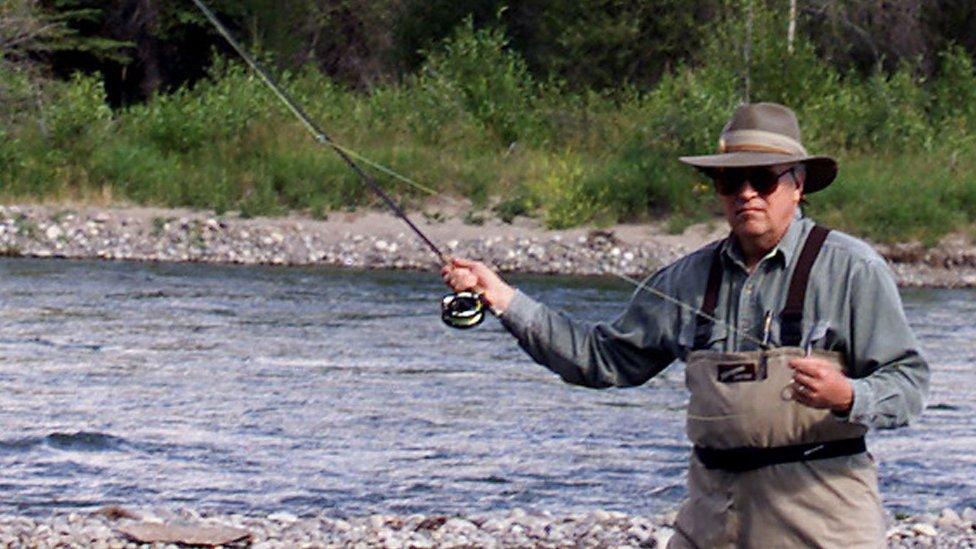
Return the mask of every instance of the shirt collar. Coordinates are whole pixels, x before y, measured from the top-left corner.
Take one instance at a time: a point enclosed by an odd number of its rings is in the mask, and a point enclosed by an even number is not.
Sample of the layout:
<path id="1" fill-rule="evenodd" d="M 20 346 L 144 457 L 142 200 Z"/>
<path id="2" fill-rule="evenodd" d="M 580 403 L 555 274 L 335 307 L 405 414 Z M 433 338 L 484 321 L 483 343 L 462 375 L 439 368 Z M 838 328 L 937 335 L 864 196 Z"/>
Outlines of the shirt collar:
<path id="1" fill-rule="evenodd" d="M 798 253 L 798 248 L 802 245 L 803 235 L 809 231 L 808 225 L 813 224 L 810 220 L 804 217 L 800 208 L 798 207 L 788 229 L 777 245 L 765 256 L 763 260 L 773 257 L 782 257 L 784 266 L 789 264 Z M 745 264 L 741 249 L 736 239 L 730 236 L 722 243 L 722 251 L 726 257 L 745 270 Z"/>

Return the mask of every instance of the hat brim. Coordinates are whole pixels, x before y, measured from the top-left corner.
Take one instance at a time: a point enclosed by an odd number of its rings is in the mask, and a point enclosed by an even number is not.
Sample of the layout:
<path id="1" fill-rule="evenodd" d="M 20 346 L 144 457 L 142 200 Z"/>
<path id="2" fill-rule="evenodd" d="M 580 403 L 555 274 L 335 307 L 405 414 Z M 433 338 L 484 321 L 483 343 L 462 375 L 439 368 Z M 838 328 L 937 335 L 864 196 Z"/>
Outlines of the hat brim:
<path id="1" fill-rule="evenodd" d="M 802 163 L 806 166 L 806 180 L 804 184 L 804 193 L 809 194 L 822 190 L 831 184 L 836 177 L 838 170 L 837 162 L 832 158 L 824 156 L 811 156 L 758 152 L 733 152 L 721 154 L 696 156 L 685 156 L 678 158 L 681 162 L 695 167 L 709 175 L 716 170 L 754 167 L 773 166 L 781 164 Z"/>

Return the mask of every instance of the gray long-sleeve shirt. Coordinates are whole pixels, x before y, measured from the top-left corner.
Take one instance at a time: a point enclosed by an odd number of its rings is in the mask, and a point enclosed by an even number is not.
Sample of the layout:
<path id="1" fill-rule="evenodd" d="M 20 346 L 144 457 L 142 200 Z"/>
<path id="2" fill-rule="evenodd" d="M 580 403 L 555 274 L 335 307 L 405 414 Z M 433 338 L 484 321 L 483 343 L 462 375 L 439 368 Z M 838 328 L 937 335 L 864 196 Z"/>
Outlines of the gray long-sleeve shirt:
<path id="1" fill-rule="evenodd" d="M 890 428 L 904 425 L 921 413 L 928 390 L 929 369 L 905 317 L 897 287 L 885 261 L 866 243 L 838 231 L 831 231 L 812 270 L 804 308 L 802 331 L 805 345 L 809 336 L 815 348 L 837 351 L 845 357 L 854 390 L 854 405 L 846 420 L 877 428 Z M 694 314 L 638 288 L 624 312 L 614 321 L 588 325 L 547 308 L 519 291 L 499 319 L 532 358 L 561 376 L 566 382 L 595 388 L 641 385 L 676 360 L 684 360 L 694 344 L 696 323 Z M 714 322 L 706 348 L 717 351 L 753 350 L 758 347 L 743 332 L 760 339 L 765 312 L 773 312 L 771 343 L 779 344 L 779 313 L 785 304 L 790 278 L 801 248 L 814 223 L 797 215 L 779 244 L 749 274 L 733 238 L 712 243 L 649 276 L 645 284 L 696 308 L 702 305 L 709 268 L 716 246 L 722 246 L 723 279 L 715 314 L 726 323 Z"/>

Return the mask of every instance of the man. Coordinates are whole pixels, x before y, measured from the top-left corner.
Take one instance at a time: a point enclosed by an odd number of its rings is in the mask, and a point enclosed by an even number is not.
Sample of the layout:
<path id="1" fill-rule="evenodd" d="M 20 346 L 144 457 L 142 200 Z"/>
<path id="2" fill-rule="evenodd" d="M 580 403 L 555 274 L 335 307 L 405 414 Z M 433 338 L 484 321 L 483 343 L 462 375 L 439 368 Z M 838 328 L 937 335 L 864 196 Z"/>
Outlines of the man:
<path id="1" fill-rule="evenodd" d="M 570 383 L 593 387 L 640 385 L 676 360 L 684 360 L 690 393 L 686 428 L 694 446 L 689 467 L 689 497 L 679 510 L 671 547 L 878 547 L 884 544 L 883 518 L 873 458 L 866 452 L 863 436 L 868 429 L 901 427 L 921 412 L 928 387 L 928 369 L 905 317 L 894 280 L 883 259 L 864 243 L 848 235 L 818 227 L 800 213 L 801 198 L 829 186 L 837 174 L 837 163 L 831 158 L 806 154 L 794 113 L 781 105 L 761 103 L 739 107 L 721 134 L 719 154 L 680 158 L 711 177 L 732 232 L 728 238 L 708 245 L 652 275 L 645 285 L 699 309 L 693 314 L 645 290 L 638 290 L 622 315 L 612 322 L 588 326 L 555 312 L 508 285 L 482 263 L 457 259 L 442 271 L 446 283 L 456 290 L 477 289 L 528 354 Z"/>

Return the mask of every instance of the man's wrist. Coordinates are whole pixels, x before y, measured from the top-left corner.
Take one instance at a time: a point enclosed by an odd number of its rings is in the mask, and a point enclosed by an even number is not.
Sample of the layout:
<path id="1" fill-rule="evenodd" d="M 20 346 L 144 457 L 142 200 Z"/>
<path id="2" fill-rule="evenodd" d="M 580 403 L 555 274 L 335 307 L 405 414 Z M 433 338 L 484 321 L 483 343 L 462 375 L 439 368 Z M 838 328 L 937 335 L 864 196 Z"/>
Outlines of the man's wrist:
<path id="1" fill-rule="evenodd" d="M 833 413 L 839 416 L 848 416 L 853 408 L 854 400 L 854 393 L 853 386 L 848 379 L 847 384 L 847 396 L 843 403 L 830 407 Z"/>
<path id="2" fill-rule="evenodd" d="M 489 307 L 494 311 L 496 315 L 500 315 L 507 309 L 515 295 L 515 289 L 503 283 L 499 288 L 495 289 L 491 292 L 485 291 L 483 296 Z"/>

